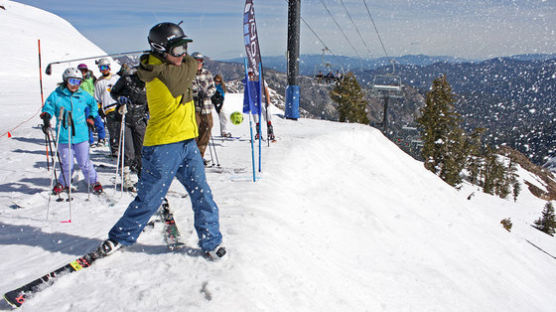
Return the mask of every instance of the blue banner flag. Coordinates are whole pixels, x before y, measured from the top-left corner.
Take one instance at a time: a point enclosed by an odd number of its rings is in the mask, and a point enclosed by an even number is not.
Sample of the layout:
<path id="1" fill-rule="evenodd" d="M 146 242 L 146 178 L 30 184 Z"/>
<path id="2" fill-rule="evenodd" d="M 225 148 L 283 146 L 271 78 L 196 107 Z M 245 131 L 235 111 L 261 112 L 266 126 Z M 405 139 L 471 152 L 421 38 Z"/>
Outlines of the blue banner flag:
<path id="1" fill-rule="evenodd" d="M 243 113 L 251 113 L 255 115 L 259 115 L 261 111 L 260 108 L 260 100 L 259 102 L 260 94 L 260 85 L 259 81 L 251 81 L 250 79 L 246 85 L 247 78 L 243 80 L 244 86 L 244 94 Z"/>
<path id="2" fill-rule="evenodd" d="M 261 103 L 265 101 L 261 96 L 262 67 L 256 26 L 253 0 L 246 0 L 244 8 L 243 28 L 244 36 L 244 41 L 247 57 L 246 66 L 246 74 L 244 82 L 244 101 L 243 112 L 255 114 L 260 116 L 261 112 Z"/>
<path id="3" fill-rule="evenodd" d="M 255 19 L 255 14 L 253 0 L 245 0 L 244 13 L 243 24 L 244 42 L 248 63 L 248 72 L 252 73 L 253 77 L 251 80 L 261 80 L 259 76 L 259 65 L 261 61 L 260 51 L 259 47 L 257 31 Z"/>

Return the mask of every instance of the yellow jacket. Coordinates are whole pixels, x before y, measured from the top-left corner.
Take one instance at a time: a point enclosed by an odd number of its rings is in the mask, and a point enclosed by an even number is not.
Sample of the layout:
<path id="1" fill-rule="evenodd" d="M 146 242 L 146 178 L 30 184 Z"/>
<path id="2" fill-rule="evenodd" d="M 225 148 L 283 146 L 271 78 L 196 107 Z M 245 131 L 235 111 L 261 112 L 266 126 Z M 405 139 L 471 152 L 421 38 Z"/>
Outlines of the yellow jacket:
<path id="1" fill-rule="evenodd" d="M 141 63 L 137 72 L 139 78 L 146 83 L 146 92 L 150 118 L 147 126 L 143 145 L 150 146 L 168 144 L 198 137 L 198 131 L 195 116 L 195 109 L 191 93 L 191 86 L 197 70 L 197 61 L 191 57 L 186 55 L 180 67 L 165 62 L 155 55 L 148 54 L 141 57 Z"/>

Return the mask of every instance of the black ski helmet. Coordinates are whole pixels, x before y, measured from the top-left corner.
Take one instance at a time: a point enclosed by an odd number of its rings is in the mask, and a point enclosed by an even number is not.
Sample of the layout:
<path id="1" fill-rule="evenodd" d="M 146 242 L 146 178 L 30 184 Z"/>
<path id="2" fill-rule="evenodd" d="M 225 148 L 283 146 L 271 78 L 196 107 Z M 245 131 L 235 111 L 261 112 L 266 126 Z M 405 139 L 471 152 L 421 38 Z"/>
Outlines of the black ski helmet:
<path id="1" fill-rule="evenodd" d="M 193 41 L 187 37 L 180 26 L 176 24 L 168 22 L 164 23 L 160 23 L 151 28 L 148 37 L 148 41 L 150 45 L 152 50 L 161 54 L 169 52 L 169 47 Z"/>

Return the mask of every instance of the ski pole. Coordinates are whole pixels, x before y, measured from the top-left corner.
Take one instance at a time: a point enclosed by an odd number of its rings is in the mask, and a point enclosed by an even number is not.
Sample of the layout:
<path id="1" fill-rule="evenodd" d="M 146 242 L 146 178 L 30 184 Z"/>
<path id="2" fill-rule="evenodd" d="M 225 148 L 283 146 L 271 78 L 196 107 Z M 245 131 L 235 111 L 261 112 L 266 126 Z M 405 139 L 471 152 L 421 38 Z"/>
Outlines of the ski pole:
<path id="1" fill-rule="evenodd" d="M 57 181 L 57 177 L 55 165 L 55 160 L 54 151 L 52 148 L 52 142 L 50 133 L 50 129 L 48 129 L 48 131 L 46 135 L 50 155 L 49 155 L 51 160 L 55 178 Z"/>
<path id="2" fill-rule="evenodd" d="M 138 51 L 124 52 L 118 53 L 108 54 L 97 56 L 87 57 L 68 60 L 64 60 L 52 62 L 48 64 L 45 70 L 46 75 L 51 75 L 52 72 L 51 67 L 52 65 L 57 64 L 67 63 L 85 60 L 101 58 L 105 57 L 118 56 L 125 55 L 129 55 L 145 53 L 149 53 L 151 51 L 147 50 L 141 50 L 143 51 Z"/>
<path id="3" fill-rule="evenodd" d="M 211 134 L 210 138 L 210 142 L 211 140 L 212 147 L 214 150 L 215 160 L 216 158 L 217 167 L 220 167 L 221 166 L 219 160 L 217 153 L 216 148 L 213 137 L 212 136 Z"/>
<path id="4" fill-rule="evenodd" d="M 125 115 L 123 115 L 122 120 L 120 126 L 120 136 L 118 142 L 118 148 L 117 159 L 116 170 L 114 186 L 114 190 L 116 193 L 117 189 L 118 174 L 120 166 L 120 158 L 122 162 L 121 182 L 122 186 L 121 189 L 123 193 L 123 158 L 124 160 L 122 149 L 124 148 L 122 147 L 125 133 L 125 128 L 124 130 L 125 124 Z"/>
<path id="5" fill-rule="evenodd" d="M 213 154 L 210 142 L 208 143 L 208 147 L 211 159 L 211 167 L 215 164 L 215 160 Z"/>
<path id="6" fill-rule="evenodd" d="M 252 162 L 253 178 L 253 182 L 256 182 L 256 175 L 254 149 L 253 131 L 252 124 L 252 117 L 250 113 L 249 116 L 249 123 L 251 139 Z"/>
<path id="7" fill-rule="evenodd" d="M 125 156 L 125 130 L 126 126 L 125 121 L 126 114 L 123 114 L 122 118 L 122 122 L 121 126 L 122 130 L 121 129 L 122 135 L 122 145 L 121 150 L 122 148 L 121 159 L 121 192 L 120 196 L 124 195 L 123 194 L 124 182 L 125 175 L 124 177 Z"/>
<path id="8" fill-rule="evenodd" d="M 67 178 L 62 164 L 61 157 L 59 153 L 59 149 L 58 148 L 57 151 L 57 156 L 60 167 L 61 175 L 65 185 L 67 186 L 68 184 Z M 66 127 L 66 115 L 63 110 L 63 106 L 60 111 L 61 115 L 60 120 L 61 127 Z M 59 138 L 58 138 L 56 142 L 56 143 L 57 149 L 59 145 Z M 56 201 L 63 201 L 59 193 L 59 197 Z M 69 132 L 70 131 L 69 127 L 67 127 Z M 59 137 L 59 132 L 58 131 L 58 135 Z"/>
<path id="9" fill-rule="evenodd" d="M 118 148 L 117 155 L 116 170 L 114 180 L 114 192 L 118 191 L 117 190 L 118 175 L 119 171 L 120 161 L 121 143 L 122 137 L 122 127 L 120 124 L 120 130 L 119 132 L 120 136 L 118 139 Z"/>
<path id="10" fill-rule="evenodd" d="M 60 222 L 62 223 L 71 223 L 72 217 L 72 206 L 71 202 L 72 202 L 71 192 L 72 184 L 71 186 L 72 174 L 73 154 L 72 141 L 71 139 L 74 131 L 73 124 L 72 116 L 72 112 L 70 110 L 67 114 L 68 124 L 68 154 L 69 152 L 68 159 L 68 178 L 69 182 L 67 183 L 68 189 L 69 216 L 68 220 Z"/>
<path id="11" fill-rule="evenodd" d="M 57 133 L 55 145 L 55 150 L 56 148 L 55 154 L 58 155 L 58 158 L 62 175 L 63 175 L 63 171 L 59 156 L 58 151 L 60 132 L 62 121 L 62 116 L 64 111 L 64 107 L 60 107 L 60 112 L 58 117 L 57 128 Z M 53 171 L 53 176 L 51 177 L 51 181 L 49 191 L 49 198 L 47 210 L 47 214 L 46 219 L 48 220 L 51 201 L 52 190 L 53 188 L 53 183 L 54 179 L 59 180 L 56 176 L 56 169 L 55 171 L 56 162 L 54 158 Z M 57 194 L 60 199 L 60 194 Z"/>
<path id="12" fill-rule="evenodd" d="M 47 171 L 50 171 L 50 167 L 49 150 L 48 134 L 46 132 L 45 134 L 45 141 L 46 157 L 47 167 Z"/>

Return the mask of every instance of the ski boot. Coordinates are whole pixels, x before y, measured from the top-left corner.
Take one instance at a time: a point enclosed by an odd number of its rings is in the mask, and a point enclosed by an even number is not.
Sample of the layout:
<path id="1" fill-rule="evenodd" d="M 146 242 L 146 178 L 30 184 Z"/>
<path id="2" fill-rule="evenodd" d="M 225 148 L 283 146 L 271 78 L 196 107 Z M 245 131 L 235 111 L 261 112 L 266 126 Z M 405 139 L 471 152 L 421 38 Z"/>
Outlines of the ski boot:
<path id="1" fill-rule="evenodd" d="M 133 182 L 131 179 L 130 171 L 131 173 L 130 167 L 126 166 L 123 170 L 123 188 L 128 191 L 132 191 L 133 193 L 134 189 L 135 191 Z"/>
<path id="2" fill-rule="evenodd" d="M 204 256 L 207 260 L 212 261 L 217 261 L 219 260 L 226 255 L 226 251 L 225 247 L 221 246 L 219 246 L 214 249 L 215 250 L 209 251 L 204 251 Z"/>
<path id="3" fill-rule="evenodd" d="M 102 193 L 103 193 L 103 188 L 100 182 L 95 182 L 92 186 L 92 190 L 93 194 L 98 195 Z"/>
<path id="4" fill-rule="evenodd" d="M 108 239 L 101 243 L 101 244 L 94 253 L 95 257 L 95 259 L 102 258 L 108 256 L 112 254 L 122 246 L 122 245 L 115 241 L 110 239 Z"/>
<path id="5" fill-rule="evenodd" d="M 260 133 L 259 130 L 259 123 L 256 123 L 256 128 L 255 126 L 256 131 L 255 140 L 259 140 Z"/>
<path id="6" fill-rule="evenodd" d="M 273 127 L 270 121 L 268 121 L 267 126 L 267 133 L 269 140 L 274 141 L 275 141 L 275 136 L 273 131 Z"/>
<path id="7" fill-rule="evenodd" d="M 52 191 L 53 195 L 58 195 L 63 192 L 66 191 L 67 191 L 68 188 L 63 186 L 61 183 L 57 183 L 54 187 Z"/>

